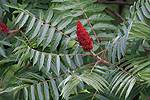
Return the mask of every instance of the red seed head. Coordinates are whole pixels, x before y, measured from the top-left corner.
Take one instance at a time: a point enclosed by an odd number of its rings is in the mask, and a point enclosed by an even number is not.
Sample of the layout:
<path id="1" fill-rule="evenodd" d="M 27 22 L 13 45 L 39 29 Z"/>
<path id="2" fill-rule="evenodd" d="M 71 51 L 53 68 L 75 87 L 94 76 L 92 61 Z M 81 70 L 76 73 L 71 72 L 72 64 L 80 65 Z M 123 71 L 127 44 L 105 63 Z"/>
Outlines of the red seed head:
<path id="1" fill-rule="evenodd" d="M 76 32 L 78 41 L 82 47 L 84 51 L 91 51 L 93 48 L 93 41 L 91 37 L 90 38 L 89 34 L 84 27 L 80 21 L 81 20 L 78 20 L 77 25 L 77 31 Z"/>
<path id="2" fill-rule="evenodd" d="M 2 22 L 0 22 L 0 31 L 5 32 L 3 33 L 8 33 L 9 31 L 9 27 L 8 29 L 7 25 Z"/>

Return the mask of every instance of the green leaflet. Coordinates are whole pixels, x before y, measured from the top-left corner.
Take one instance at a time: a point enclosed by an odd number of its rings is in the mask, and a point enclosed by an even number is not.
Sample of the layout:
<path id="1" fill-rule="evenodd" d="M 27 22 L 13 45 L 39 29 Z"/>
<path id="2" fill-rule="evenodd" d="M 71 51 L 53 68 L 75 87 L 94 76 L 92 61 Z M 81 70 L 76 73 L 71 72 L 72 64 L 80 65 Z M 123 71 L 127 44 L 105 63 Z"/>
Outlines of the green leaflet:
<path id="1" fill-rule="evenodd" d="M 44 24 L 43 27 L 43 29 L 40 35 L 39 39 L 37 43 L 39 43 L 37 45 L 41 44 L 41 43 L 45 38 L 47 32 L 49 28 L 49 24 Z"/>
<path id="2" fill-rule="evenodd" d="M 60 56 L 58 54 L 56 57 L 56 65 L 58 76 L 60 75 Z"/>
<path id="3" fill-rule="evenodd" d="M 38 61 L 40 53 L 38 52 L 39 51 L 35 52 L 35 55 L 33 61 L 33 65 L 35 65 Z"/>
<path id="4" fill-rule="evenodd" d="M 0 92 L 0 94 L 4 93 L 8 93 L 13 91 L 23 89 L 21 88 L 28 86 L 26 85 L 17 85 L 19 86 L 15 86 L 7 88 L 4 90 Z"/>
<path id="5" fill-rule="evenodd" d="M 23 27 L 27 21 L 29 17 L 29 15 L 28 14 L 24 15 L 24 19 L 23 17 L 21 24 L 19 25 L 19 29 Z"/>
<path id="6" fill-rule="evenodd" d="M 15 22 L 15 26 L 18 22 L 19 24 L 19 22 L 22 18 L 24 14 L 24 12 L 21 12 L 16 21 Z"/>
<path id="7" fill-rule="evenodd" d="M 59 93 L 55 82 L 52 78 L 51 80 L 50 83 L 52 87 L 52 91 L 53 90 L 52 92 L 54 93 L 54 95 L 53 99 L 55 100 L 59 100 Z"/>
<path id="8" fill-rule="evenodd" d="M 58 16 L 53 18 L 54 20 L 51 25 L 54 26 L 55 26 L 62 20 L 62 16 Z"/>
<path id="9" fill-rule="evenodd" d="M 56 50 L 56 49 L 60 42 L 62 38 L 62 34 L 63 33 L 59 32 L 54 33 L 57 34 L 56 37 L 56 39 L 52 45 L 51 49 L 52 47 L 52 51 Z"/>
<path id="10" fill-rule="evenodd" d="M 6 54 L 3 48 L 0 47 L 0 55 L 3 55 L 1 56 L 6 57 Z"/>
<path id="11" fill-rule="evenodd" d="M 58 30 L 62 30 L 68 25 L 71 23 L 73 18 L 64 18 L 67 19 L 58 24 L 57 28 Z"/>
<path id="12" fill-rule="evenodd" d="M 135 84 L 136 80 L 137 79 L 133 78 L 130 83 L 126 93 L 125 98 L 127 100 L 127 98 L 130 93 L 132 89 Z"/>
<path id="13" fill-rule="evenodd" d="M 34 85 L 31 85 L 30 89 L 31 93 L 31 100 L 36 100 L 35 97 L 35 92 Z"/>
<path id="14" fill-rule="evenodd" d="M 39 100 L 44 100 L 43 94 L 42 93 L 42 89 L 41 84 L 37 84 L 37 89 Z"/>
<path id="15" fill-rule="evenodd" d="M 49 23 L 51 19 L 53 16 L 53 10 L 48 10 L 48 14 L 45 22 L 48 23 Z"/>
<path id="16" fill-rule="evenodd" d="M 71 60 L 69 56 L 68 55 L 64 56 L 66 57 L 66 60 L 70 67 L 73 66 L 71 64 Z"/>
<path id="17" fill-rule="evenodd" d="M 47 72 L 49 72 L 51 65 L 51 63 L 52 57 L 49 53 L 47 61 L 47 67 L 46 65 L 47 69 Z"/>
<path id="18" fill-rule="evenodd" d="M 29 32 L 33 27 L 36 21 L 36 17 L 34 16 L 33 16 L 29 25 L 27 29 L 26 30 L 25 34 Z"/>
<path id="19" fill-rule="evenodd" d="M 27 75 L 29 75 L 29 76 L 41 81 L 44 81 L 46 79 L 44 77 L 32 72 L 28 72 Z"/>
<path id="20" fill-rule="evenodd" d="M 41 69 L 44 65 L 45 56 L 44 53 L 41 53 L 40 59 L 39 70 L 41 70 Z"/>
<path id="21" fill-rule="evenodd" d="M 28 100 L 28 91 L 26 87 L 24 89 L 24 96 L 25 100 Z"/>
<path id="22" fill-rule="evenodd" d="M 37 25 L 33 33 L 32 35 L 31 33 L 31 38 L 29 39 L 33 39 L 36 35 L 37 36 L 40 30 L 42 23 L 42 21 L 40 20 L 38 20 Z"/>
<path id="23" fill-rule="evenodd" d="M 49 87 L 47 82 L 44 82 L 44 88 L 45 100 L 50 100 Z"/>
<path id="24" fill-rule="evenodd" d="M 51 42 L 53 38 L 55 31 L 55 27 L 50 27 L 52 28 L 49 28 L 48 32 L 48 36 L 45 43 L 44 44 L 43 49 L 48 46 Z"/>

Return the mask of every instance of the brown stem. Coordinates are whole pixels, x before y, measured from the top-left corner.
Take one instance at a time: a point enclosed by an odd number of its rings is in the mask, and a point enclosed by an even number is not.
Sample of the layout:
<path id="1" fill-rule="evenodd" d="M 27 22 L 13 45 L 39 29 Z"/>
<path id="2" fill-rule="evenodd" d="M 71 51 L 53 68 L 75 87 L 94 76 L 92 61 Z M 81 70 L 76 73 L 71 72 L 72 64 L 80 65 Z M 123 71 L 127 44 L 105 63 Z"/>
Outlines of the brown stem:
<path id="1" fill-rule="evenodd" d="M 107 66 L 111 65 L 111 63 L 103 59 L 97 55 L 93 52 L 91 50 L 91 52 L 93 55 L 94 56 L 98 59 L 98 63 L 101 64 L 107 65 Z"/>
<path id="2" fill-rule="evenodd" d="M 97 90 L 93 95 L 91 99 L 91 100 L 95 100 L 94 99 L 97 93 Z"/>
<path id="3" fill-rule="evenodd" d="M 97 0 L 96 3 L 111 4 L 115 4 L 122 5 L 129 5 L 129 6 L 133 4 L 131 3 L 130 3 L 122 1 L 109 1 L 101 0 Z"/>
<path id="4" fill-rule="evenodd" d="M 15 30 L 11 30 L 7 33 L 12 36 L 13 36 L 21 30 L 19 29 L 13 29 Z"/>
<path id="5" fill-rule="evenodd" d="M 92 31 L 98 43 L 102 42 L 100 41 L 102 40 L 98 40 L 101 38 L 97 38 L 96 32 L 95 32 L 93 27 L 92 24 L 91 24 L 89 19 L 86 14 L 85 14 L 88 24 L 89 24 Z"/>
<path id="6" fill-rule="evenodd" d="M 83 8 L 80 6 L 80 8 L 85 16 L 88 23 L 96 39 L 98 43 L 99 43 L 102 41 L 97 38 L 97 35 L 89 19 Z M 78 0 L 75 1 L 80 2 Z"/>
<path id="7" fill-rule="evenodd" d="M 125 21 L 123 17 L 118 13 L 114 11 L 109 8 L 107 8 L 105 9 L 106 13 L 107 13 L 115 17 L 117 17 L 119 23 L 121 23 Z"/>

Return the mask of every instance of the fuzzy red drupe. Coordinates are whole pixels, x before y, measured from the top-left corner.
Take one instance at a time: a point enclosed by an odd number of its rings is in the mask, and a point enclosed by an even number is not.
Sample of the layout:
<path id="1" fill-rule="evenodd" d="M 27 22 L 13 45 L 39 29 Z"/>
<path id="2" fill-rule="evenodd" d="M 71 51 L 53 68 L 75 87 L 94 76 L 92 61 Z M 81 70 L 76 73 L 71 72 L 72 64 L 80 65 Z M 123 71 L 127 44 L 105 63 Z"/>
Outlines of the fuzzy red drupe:
<path id="1" fill-rule="evenodd" d="M 3 33 L 8 33 L 9 31 L 9 29 L 5 23 L 1 22 L 0 23 L 0 31 L 5 32 Z"/>
<path id="2" fill-rule="evenodd" d="M 93 41 L 89 34 L 84 27 L 80 21 L 79 19 L 77 22 L 77 31 L 76 32 L 78 41 L 82 47 L 84 51 L 87 51 L 88 52 L 92 50 L 93 48 Z"/>

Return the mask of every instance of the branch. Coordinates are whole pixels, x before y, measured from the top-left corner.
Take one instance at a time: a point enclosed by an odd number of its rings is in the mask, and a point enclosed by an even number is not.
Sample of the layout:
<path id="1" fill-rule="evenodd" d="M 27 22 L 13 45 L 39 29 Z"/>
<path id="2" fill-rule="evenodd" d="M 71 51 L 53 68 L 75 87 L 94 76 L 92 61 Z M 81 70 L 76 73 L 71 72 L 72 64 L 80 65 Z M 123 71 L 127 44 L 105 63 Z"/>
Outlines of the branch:
<path id="1" fill-rule="evenodd" d="M 10 37 L 15 36 L 19 31 L 20 33 L 20 29 L 13 29 L 15 30 L 10 30 L 8 33 L 8 37 Z"/>
<path id="2" fill-rule="evenodd" d="M 118 18 L 118 22 L 122 22 L 121 23 L 125 21 L 125 20 L 121 15 L 114 11 L 109 8 L 107 8 L 105 9 L 106 13 L 111 14 L 113 16 Z"/>
<path id="3" fill-rule="evenodd" d="M 95 100 L 94 99 L 97 93 L 97 90 L 93 95 L 91 99 L 91 100 Z"/>
<path id="4" fill-rule="evenodd" d="M 88 23 L 95 37 L 97 41 L 97 43 L 100 43 L 102 41 L 98 39 L 97 36 L 97 35 L 89 19 L 83 8 L 80 6 L 80 8 L 85 16 Z M 78 0 L 75 1 L 80 2 Z"/>
<path id="5" fill-rule="evenodd" d="M 100 43 L 101 42 L 101 40 L 99 40 L 99 38 L 97 38 L 96 32 L 94 31 L 94 29 L 92 25 L 90 22 L 89 18 L 87 17 L 86 13 L 83 14 L 85 15 L 86 18 L 89 25 L 90 25 L 90 27 L 93 33 L 94 33 L 94 35 L 98 43 Z M 82 9 L 83 10 L 83 9 Z M 84 11 L 83 12 L 84 12 Z"/>
<path id="6" fill-rule="evenodd" d="M 91 50 L 92 55 L 97 58 L 98 62 L 97 60 L 97 63 L 107 65 L 107 66 L 112 65 L 111 63 L 103 59 L 97 55 L 92 51 Z"/>
<path id="7" fill-rule="evenodd" d="M 122 1 L 105 1 L 97 0 L 96 3 L 111 4 L 124 5 L 129 5 L 129 6 L 133 4 L 131 3 L 130 3 Z"/>

